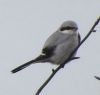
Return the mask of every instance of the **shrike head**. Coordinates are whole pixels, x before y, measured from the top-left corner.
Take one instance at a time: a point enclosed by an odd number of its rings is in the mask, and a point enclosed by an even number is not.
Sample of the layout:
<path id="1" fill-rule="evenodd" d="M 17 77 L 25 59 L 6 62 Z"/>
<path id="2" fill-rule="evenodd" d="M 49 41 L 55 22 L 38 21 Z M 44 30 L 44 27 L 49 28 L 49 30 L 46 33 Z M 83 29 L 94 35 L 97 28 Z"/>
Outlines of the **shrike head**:
<path id="1" fill-rule="evenodd" d="M 61 31 L 63 32 L 67 30 L 68 31 L 69 30 L 73 31 L 77 31 L 78 29 L 78 28 L 77 24 L 73 21 L 66 21 L 61 25 L 60 30 Z"/>

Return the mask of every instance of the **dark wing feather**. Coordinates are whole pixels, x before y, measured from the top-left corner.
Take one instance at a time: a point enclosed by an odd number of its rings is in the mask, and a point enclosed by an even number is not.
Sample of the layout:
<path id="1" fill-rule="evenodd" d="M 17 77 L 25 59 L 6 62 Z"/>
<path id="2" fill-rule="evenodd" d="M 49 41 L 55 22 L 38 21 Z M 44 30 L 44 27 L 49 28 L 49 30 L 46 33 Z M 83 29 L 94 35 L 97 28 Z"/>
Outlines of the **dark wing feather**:
<path id="1" fill-rule="evenodd" d="M 53 54 L 56 47 L 57 46 L 52 46 L 54 47 L 47 47 L 43 48 L 42 53 L 45 54 L 46 57 L 51 57 Z"/>
<path id="2" fill-rule="evenodd" d="M 78 37 L 79 45 L 81 41 L 81 37 L 79 33 L 78 32 Z"/>

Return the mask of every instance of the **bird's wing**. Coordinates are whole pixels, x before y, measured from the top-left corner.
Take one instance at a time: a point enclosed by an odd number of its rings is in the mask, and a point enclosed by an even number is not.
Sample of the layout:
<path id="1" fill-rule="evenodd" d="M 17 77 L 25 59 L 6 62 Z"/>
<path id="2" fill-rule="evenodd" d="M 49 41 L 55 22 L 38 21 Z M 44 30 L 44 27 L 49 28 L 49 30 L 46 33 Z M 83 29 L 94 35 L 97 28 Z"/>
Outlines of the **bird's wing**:
<path id="1" fill-rule="evenodd" d="M 45 54 L 46 57 L 51 57 L 53 54 L 56 47 L 57 46 L 52 46 L 54 47 L 47 47 L 43 48 L 42 53 Z"/>
<path id="2" fill-rule="evenodd" d="M 53 33 L 46 41 L 43 48 L 50 48 L 50 47 L 54 49 L 54 47 L 55 47 L 60 44 L 62 43 L 68 39 L 69 39 L 70 36 L 67 34 L 63 34 L 57 31 L 58 32 Z"/>
<path id="3" fill-rule="evenodd" d="M 46 56 L 50 57 L 54 52 L 57 46 L 62 43 L 64 43 L 64 41 L 66 41 L 70 36 L 66 34 L 65 36 L 65 35 L 59 32 L 56 32 L 54 33 L 47 39 L 47 41 L 45 42 L 44 47 L 43 47 L 42 52 L 43 54 L 45 54 Z M 65 39 L 66 39 L 66 40 Z"/>
<path id="4" fill-rule="evenodd" d="M 79 33 L 78 32 L 78 37 L 79 45 L 81 41 L 81 37 Z"/>

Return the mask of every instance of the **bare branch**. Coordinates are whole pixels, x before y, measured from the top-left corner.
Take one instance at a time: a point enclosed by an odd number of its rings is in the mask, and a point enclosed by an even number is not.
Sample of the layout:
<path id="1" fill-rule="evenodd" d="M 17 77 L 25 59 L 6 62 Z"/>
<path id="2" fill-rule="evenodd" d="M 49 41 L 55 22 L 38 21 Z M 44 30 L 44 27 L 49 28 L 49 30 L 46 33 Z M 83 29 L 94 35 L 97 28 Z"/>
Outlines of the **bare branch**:
<path id="1" fill-rule="evenodd" d="M 59 69 L 61 69 L 60 65 L 59 67 L 54 70 L 55 69 L 52 69 L 52 73 L 48 78 L 38 90 L 36 94 L 36 95 L 40 95 L 39 94 L 42 90 L 48 83 L 53 77 Z M 71 60 L 71 61 L 79 58 L 80 57 L 73 57 Z"/>
<path id="2" fill-rule="evenodd" d="M 74 57 L 72 58 L 73 55 L 79 48 L 86 40 L 90 35 L 91 33 L 95 31 L 95 28 L 98 24 L 100 20 L 100 17 L 99 17 L 94 24 L 88 33 L 80 43 L 70 55 L 68 59 L 62 64 L 55 69 L 52 69 L 52 73 L 48 78 L 38 90 L 35 95 L 39 95 L 40 93 L 43 89 L 49 82 L 58 71 L 65 66 L 66 62 L 67 64 L 68 62 L 79 58 L 80 57 Z"/>
<path id="3" fill-rule="evenodd" d="M 96 76 L 93 76 L 97 79 L 100 80 L 100 77 Z"/>

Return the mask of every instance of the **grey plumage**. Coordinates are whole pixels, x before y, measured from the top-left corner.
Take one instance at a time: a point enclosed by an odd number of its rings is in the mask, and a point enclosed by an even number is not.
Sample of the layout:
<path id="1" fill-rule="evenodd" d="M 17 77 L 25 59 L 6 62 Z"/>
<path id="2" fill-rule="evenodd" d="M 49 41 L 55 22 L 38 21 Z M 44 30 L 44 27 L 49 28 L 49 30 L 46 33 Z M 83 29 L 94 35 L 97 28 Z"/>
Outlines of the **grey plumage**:
<path id="1" fill-rule="evenodd" d="M 46 41 L 43 47 L 41 55 L 35 59 L 28 62 L 18 67 L 13 70 L 12 69 L 12 73 L 15 73 L 21 70 L 34 63 L 45 62 L 49 62 L 53 64 L 57 64 L 58 65 L 63 63 L 69 56 L 75 48 L 80 42 L 80 37 L 78 31 L 77 33 L 78 28 L 77 24 L 75 22 L 71 21 L 65 21 L 58 30 L 49 37 Z M 75 56 L 76 52 L 75 54 L 72 56 Z"/>

